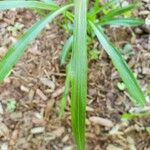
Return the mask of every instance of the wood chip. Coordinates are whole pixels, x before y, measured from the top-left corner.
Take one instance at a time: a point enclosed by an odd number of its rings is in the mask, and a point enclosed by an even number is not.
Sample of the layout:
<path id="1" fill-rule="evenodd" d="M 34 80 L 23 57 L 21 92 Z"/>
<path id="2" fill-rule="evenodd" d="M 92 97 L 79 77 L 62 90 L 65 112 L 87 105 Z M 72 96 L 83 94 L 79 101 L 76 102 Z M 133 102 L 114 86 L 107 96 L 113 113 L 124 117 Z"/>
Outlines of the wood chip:
<path id="1" fill-rule="evenodd" d="M 47 96 L 39 89 L 38 90 L 37 88 L 36 93 L 42 100 L 46 101 L 47 100 Z"/>
<path id="2" fill-rule="evenodd" d="M 59 96 L 63 93 L 65 88 L 63 87 L 58 89 L 52 94 L 52 98 L 55 98 Z"/>
<path id="3" fill-rule="evenodd" d="M 7 48 L 3 47 L 0 47 L 0 57 L 3 57 L 7 51 Z"/>
<path id="4" fill-rule="evenodd" d="M 94 112 L 94 109 L 88 106 L 86 107 L 86 111 L 90 112 Z"/>
<path id="5" fill-rule="evenodd" d="M 89 119 L 92 123 L 101 125 L 107 127 L 111 128 L 112 127 L 114 126 L 113 122 L 111 120 L 104 118 L 93 116 L 94 117 L 90 117 Z"/>
<path id="6" fill-rule="evenodd" d="M 45 118 L 48 119 L 49 119 L 50 115 L 50 111 L 51 112 L 54 105 L 54 100 L 52 99 L 53 100 L 49 100 L 46 107 L 45 112 Z"/>
<path id="7" fill-rule="evenodd" d="M 3 123 L 0 123 L 0 137 L 5 136 L 3 137 L 8 137 L 9 135 L 9 130 L 7 126 Z"/>
<path id="8" fill-rule="evenodd" d="M 4 143 L 2 143 L 0 147 L 1 150 L 8 150 L 8 143 L 6 142 Z"/>
<path id="9" fill-rule="evenodd" d="M 48 86 L 53 92 L 55 90 L 55 86 L 54 82 L 47 78 L 40 78 L 40 81 L 44 84 L 42 85 Z"/>
<path id="10" fill-rule="evenodd" d="M 144 10 L 144 11 L 139 12 L 139 15 L 149 15 L 149 11 L 148 10 Z"/>
<path id="11" fill-rule="evenodd" d="M 129 149 L 132 150 L 137 150 L 136 146 L 135 145 L 135 140 L 130 136 L 128 136 L 127 139 L 129 145 Z"/>
<path id="12" fill-rule="evenodd" d="M 40 57 L 41 53 L 38 48 L 37 44 L 35 44 L 33 45 L 28 48 L 28 51 L 34 55 L 39 55 Z"/>
<path id="13" fill-rule="evenodd" d="M 10 118 L 15 121 L 19 121 L 23 116 L 22 112 L 14 112 L 10 114 Z"/>
<path id="14" fill-rule="evenodd" d="M 29 101 L 32 101 L 34 97 L 35 91 L 31 89 L 28 94 L 28 97 Z"/>
<path id="15" fill-rule="evenodd" d="M 106 149 L 107 150 L 123 150 L 123 148 L 121 147 L 116 147 L 115 145 L 109 144 Z"/>
<path id="16" fill-rule="evenodd" d="M 67 135 L 63 137 L 62 142 L 65 143 L 69 140 L 69 135 Z"/>
<path id="17" fill-rule="evenodd" d="M 5 113 L 4 112 L 2 104 L 0 102 L 0 113 L 1 115 Z"/>
<path id="18" fill-rule="evenodd" d="M 22 85 L 20 87 L 21 91 L 28 93 L 29 91 L 30 90 L 26 87 Z"/>
<path id="19" fill-rule="evenodd" d="M 12 133 L 12 135 L 10 141 L 10 145 L 15 145 L 15 143 L 16 143 L 19 132 L 19 130 L 14 130 Z"/>
<path id="20" fill-rule="evenodd" d="M 66 146 L 62 149 L 65 150 L 73 150 L 75 148 L 72 146 Z"/>
<path id="21" fill-rule="evenodd" d="M 31 133 L 34 134 L 40 134 L 44 132 L 45 132 L 45 127 L 36 127 L 32 129 L 31 128 Z"/>
<path id="22" fill-rule="evenodd" d="M 53 131 L 53 134 L 57 137 L 61 137 L 64 132 L 65 132 L 65 128 L 63 127 L 61 127 Z"/>

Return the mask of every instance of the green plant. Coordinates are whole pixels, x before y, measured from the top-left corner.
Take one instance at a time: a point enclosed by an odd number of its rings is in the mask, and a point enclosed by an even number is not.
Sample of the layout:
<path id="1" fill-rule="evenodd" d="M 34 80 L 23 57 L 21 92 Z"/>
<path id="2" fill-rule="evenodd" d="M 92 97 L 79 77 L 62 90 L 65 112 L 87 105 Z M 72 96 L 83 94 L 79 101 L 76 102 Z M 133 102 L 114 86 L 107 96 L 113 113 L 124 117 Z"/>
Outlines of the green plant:
<path id="1" fill-rule="evenodd" d="M 60 7 L 56 3 L 52 1 L 44 0 L 43 2 L 33 1 L 0 1 L 0 8 L 1 10 L 13 8 L 30 8 L 38 10 L 41 9 L 43 14 L 44 10 L 51 11 L 47 14 L 45 14 L 43 18 L 36 23 L 26 32 L 22 36 L 11 48 L 9 48 L 5 56 L 1 59 L 0 64 L 0 81 L 4 80 L 13 67 L 21 57 L 29 42 L 33 40 L 38 34 L 44 28 L 46 24 L 52 22 L 58 15 L 63 14 L 66 21 L 66 23 L 73 24 L 73 27 L 69 29 L 70 36 L 63 48 L 61 56 L 61 64 L 67 64 L 67 76 L 65 86 L 65 91 L 62 98 L 60 115 L 62 116 L 67 102 L 67 97 L 71 86 L 71 103 L 72 125 L 74 135 L 78 150 L 82 150 L 85 149 L 85 124 L 86 112 L 85 114 L 87 91 L 87 68 L 88 64 L 87 57 L 87 39 L 93 40 L 93 39 L 97 38 L 101 44 L 108 54 L 119 73 L 134 103 L 144 107 L 145 103 L 145 98 L 143 93 L 137 81 L 132 72 L 129 68 L 118 49 L 112 44 L 106 35 L 104 29 L 105 25 L 116 25 L 131 26 L 140 25 L 144 23 L 144 21 L 140 19 L 130 18 L 124 18 L 124 14 L 129 12 L 140 5 L 135 4 L 131 4 L 127 6 L 123 7 L 115 7 L 115 4 L 119 3 L 120 0 L 110 0 L 107 4 L 100 6 L 99 4 L 99 0 L 95 0 L 94 5 L 91 1 L 90 3 L 86 0 L 74 0 L 74 2 Z M 74 7 L 74 14 L 72 11 L 72 7 Z M 69 59 L 70 57 L 71 54 L 71 59 Z M 67 24 L 65 27 L 67 28 Z"/>
<path id="2" fill-rule="evenodd" d="M 141 112 L 132 112 L 124 113 L 121 118 L 121 120 L 127 122 L 136 118 L 140 118 L 138 119 L 143 118 L 141 119 L 145 118 L 146 119 L 150 117 L 150 113 L 149 110 L 145 110 L 147 109 L 143 110 L 145 109 L 141 110 Z M 149 134 L 150 134 L 150 127 L 148 126 L 144 126 L 145 131 Z"/>
<path id="3" fill-rule="evenodd" d="M 146 111 L 148 112 L 136 113 L 124 113 L 122 116 L 122 120 L 123 120 L 127 121 L 132 119 L 137 118 L 149 117 L 150 116 L 150 112 Z"/>
<path id="4" fill-rule="evenodd" d="M 10 112 L 12 112 L 16 109 L 17 103 L 15 99 L 10 99 L 7 101 L 7 105 L 6 110 Z"/>

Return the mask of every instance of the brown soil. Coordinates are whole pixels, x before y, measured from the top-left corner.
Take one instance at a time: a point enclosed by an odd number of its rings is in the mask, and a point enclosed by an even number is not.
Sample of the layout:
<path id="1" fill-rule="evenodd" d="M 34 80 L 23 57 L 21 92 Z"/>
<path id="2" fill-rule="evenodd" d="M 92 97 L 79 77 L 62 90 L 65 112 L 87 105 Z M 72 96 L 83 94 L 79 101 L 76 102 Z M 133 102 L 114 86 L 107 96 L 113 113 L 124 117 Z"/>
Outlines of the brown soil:
<path id="1" fill-rule="evenodd" d="M 56 23 L 54 23 L 47 26 L 45 30 L 32 43 L 26 51 L 22 58 L 13 70 L 11 74 L 0 87 L 0 143 L 1 149 L 24 150 L 71 150 L 75 148 L 74 142 L 72 137 L 70 118 L 71 120 L 69 106 L 66 107 L 64 120 L 58 117 L 59 111 L 60 98 L 64 90 L 65 72 L 65 68 L 60 65 L 60 61 L 59 59 L 61 50 L 67 35 Z M 145 131 L 144 127 L 150 126 L 150 120 L 148 117 L 140 118 L 136 118 L 127 122 L 121 121 L 122 114 L 129 111 L 133 106 L 128 96 L 126 91 L 122 92 L 117 88 L 117 84 L 120 80 L 120 79 L 109 58 L 99 45 L 97 46 L 102 51 L 99 59 L 89 62 L 88 98 L 87 119 L 86 123 L 87 125 L 86 133 L 87 141 L 87 150 L 150 150 L 150 135 Z M 148 47 L 149 31 L 144 27 L 139 27 L 134 29 L 124 28 L 118 29 L 114 28 L 108 29 L 114 32 L 110 36 L 117 46 L 121 47 L 126 43 L 131 42 L 133 47 L 133 55 L 129 56 L 127 60 L 131 68 L 138 74 L 138 78 L 145 92 L 148 84 L 150 84 L 150 50 Z M 1 51 L 5 52 L 8 47 L 29 27 L 40 17 L 32 11 L 20 9 L 22 10 L 15 10 L 0 12 L 0 58 L 3 55 Z M 10 99 L 16 100 L 17 106 L 15 110 L 11 112 L 7 111 L 7 104 Z M 17 22 L 24 25 L 22 28 L 14 32 L 8 30 L 10 26 L 14 27 Z M 147 3 L 143 9 L 138 10 L 141 17 L 145 18 L 147 15 L 142 14 L 145 8 L 150 11 L 148 7 L 149 3 Z M 102 118 L 104 124 L 95 123 L 94 117 L 97 119 Z M 131 30 L 136 35 L 135 39 L 131 34 Z M 147 98 L 149 101 L 149 97 L 147 94 Z"/>

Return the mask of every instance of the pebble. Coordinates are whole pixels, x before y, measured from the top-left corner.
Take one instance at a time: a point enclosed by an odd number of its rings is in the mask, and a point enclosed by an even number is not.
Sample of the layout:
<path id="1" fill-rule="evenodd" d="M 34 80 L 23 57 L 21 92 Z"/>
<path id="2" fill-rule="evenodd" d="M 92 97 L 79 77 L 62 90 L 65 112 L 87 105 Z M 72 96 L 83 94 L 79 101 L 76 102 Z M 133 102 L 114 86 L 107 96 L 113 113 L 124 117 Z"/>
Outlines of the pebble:
<path id="1" fill-rule="evenodd" d="M 135 28 L 135 33 L 138 34 L 142 34 L 143 32 L 144 31 L 139 28 Z"/>
<path id="2" fill-rule="evenodd" d="M 145 19 L 145 24 L 148 26 L 150 26 L 150 16 Z"/>
<path id="3" fill-rule="evenodd" d="M 142 29 L 145 31 L 143 32 L 150 33 L 150 26 L 148 25 L 144 25 L 143 27 L 142 25 Z"/>

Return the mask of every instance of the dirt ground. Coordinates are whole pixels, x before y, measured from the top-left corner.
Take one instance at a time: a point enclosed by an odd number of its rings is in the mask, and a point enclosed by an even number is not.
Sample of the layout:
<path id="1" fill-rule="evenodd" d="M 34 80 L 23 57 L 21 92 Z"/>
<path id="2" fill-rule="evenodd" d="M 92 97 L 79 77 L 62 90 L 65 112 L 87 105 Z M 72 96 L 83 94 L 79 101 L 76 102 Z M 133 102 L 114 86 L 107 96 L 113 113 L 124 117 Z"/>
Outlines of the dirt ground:
<path id="1" fill-rule="evenodd" d="M 64 89 L 65 73 L 65 68 L 60 65 L 60 53 L 67 36 L 63 29 L 57 25 L 57 21 L 48 25 L 34 41 L 29 46 L 22 58 L 13 70 L 11 74 L 0 87 L 0 150 L 72 150 L 76 148 L 72 137 L 71 126 L 70 106 L 68 105 L 65 111 L 65 115 L 63 119 L 58 118 L 60 99 Z M 87 139 L 87 150 L 150 150 L 150 135 L 145 131 L 145 127 L 150 126 L 150 117 L 136 118 L 129 121 L 122 121 L 121 118 L 122 114 L 134 108 L 133 104 L 130 101 L 126 91 L 120 91 L 117 86 L 120 79 L 110 60 L 99 44 L 95 41 L 95 47 L 100 49 L 101 54 L 97 60 L 93 60 L 89 62 L 88 98 L 87 105 L 86 135 Z M 147 87 L 150 83 L 150 28 L 143 26 L 142 27 L 130 28 L 115 28 L 113 27 L 107 30 L 108 33 L 117 46 L 121 48 L 128 43 L 132 43 L 132 54 L 128 56 L 127 60 L 130 66 L 138 76 L 138 78 L 143 89 L 146 92 Z M 39 18 L 37 14 L 31 10 L 19 9 L 19 10 L 0 11 L 0 58 L 3 56 L 9 46 L 16 41 L 19 36 Z M 150 13 L 150 5 L 149 0 L 143 0 L 145 5 L 134 12 L 136 16 L 146 19 Z M 11 102 L 14 102 L 15 108 L 13 111 L 8 110 Z M 149 102 L 150 99 L 150 95 L 147 94 L 146 97 Z"/>

